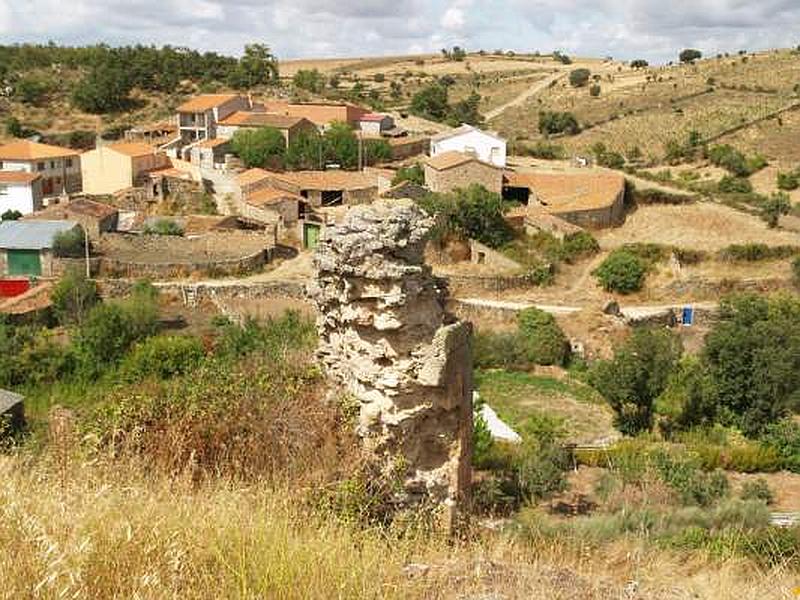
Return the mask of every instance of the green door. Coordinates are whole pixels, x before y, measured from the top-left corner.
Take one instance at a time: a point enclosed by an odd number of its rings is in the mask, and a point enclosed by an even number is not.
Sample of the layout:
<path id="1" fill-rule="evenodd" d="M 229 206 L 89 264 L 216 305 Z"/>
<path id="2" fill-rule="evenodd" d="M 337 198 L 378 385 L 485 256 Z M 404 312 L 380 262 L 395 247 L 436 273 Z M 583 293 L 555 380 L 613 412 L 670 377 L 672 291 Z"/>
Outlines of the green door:
<path id="1" fill-rule="evenodd" d="M 320 226 L 316 224 L 306 223 L 303 229 L 303 238 L 304 247 L 308 249 L 315 249 L 318 245 L 320 233 Z"/>
<path id="2" fill-rule="evenodd" d="M 8 275 L 14 275 L 41 276 L 41 264 L 39 250 L 7 250 L 7 255 Z"/>

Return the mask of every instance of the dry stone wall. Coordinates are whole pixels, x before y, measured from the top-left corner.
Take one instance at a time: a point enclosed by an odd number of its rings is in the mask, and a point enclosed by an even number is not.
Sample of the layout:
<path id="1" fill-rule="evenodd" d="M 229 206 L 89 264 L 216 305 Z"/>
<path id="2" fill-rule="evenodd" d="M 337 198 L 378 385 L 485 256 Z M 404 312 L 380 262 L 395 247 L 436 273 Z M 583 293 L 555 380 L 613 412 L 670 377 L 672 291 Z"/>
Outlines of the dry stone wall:
<path id="1" fill-rule="evenodd" d="M 439 509 L 446 528 L 453 528 L 461 504 L 467 499 L 471 476 L 472 404 L 471 325 L 454 319 L 445 312 L 446 288 L 424 263 L 423 250 L 434 221 L 409 200 L 383 200 L 370 205 L 352 207 L 342 222 L 328 228 L 315 256 L 316 279 L 309 287 L 309 295 L 319 309 L 320 346 L 317 353 L 330 377 L 360 402 L 358 432 L 368 453 L 387 477 L 399 478 L 401 485 L 395 501 L 399 509 L 431 505 Z"/>

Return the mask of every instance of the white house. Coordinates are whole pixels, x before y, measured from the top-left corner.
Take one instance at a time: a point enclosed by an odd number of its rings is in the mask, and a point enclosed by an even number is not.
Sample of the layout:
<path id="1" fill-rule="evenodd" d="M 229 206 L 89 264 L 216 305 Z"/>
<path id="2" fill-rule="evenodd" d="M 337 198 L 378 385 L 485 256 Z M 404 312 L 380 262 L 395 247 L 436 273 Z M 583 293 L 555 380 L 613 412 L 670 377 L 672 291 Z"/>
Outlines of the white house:
<path id="1" fill-rule="evenodd" d="M 393 118 L 389 115 L 378 113 L 368 113 L 361 116 L 358 123 L 360 129 L 364 134 L 379 136 L 385 131 L 391 130 L 395 125 Z"/>
<path id="2" fill-rule="evenodd" d="M 453 151 L 476 156 L 480 161 L 500 167 L 505 167 L 507 150 L 505 140 L 493 134 L 478 129 L 469 125 L 465 124 L 457 128 L 431 137 L 431 156 Z"/>
<path id="3" fill-rule="evenodd" d="M 38 173 L 30 173 L 22 171 L 0 171 L 0 214 L 10 211 L 17 211 L 23 215 L 30 214 L 43 208 L 42 179 Z"/>
<path id="4" fill-rule="evenodd" d="M 23 140 L 19 140 L 0 146 L 0 170 L 8 172 L 14 171 L 40 175 L 42 194 L 45 198 L 56 196 L 66 193 L 73 193 L 81 191 L 82 187 L 80 156 L 77 150 Z"/>

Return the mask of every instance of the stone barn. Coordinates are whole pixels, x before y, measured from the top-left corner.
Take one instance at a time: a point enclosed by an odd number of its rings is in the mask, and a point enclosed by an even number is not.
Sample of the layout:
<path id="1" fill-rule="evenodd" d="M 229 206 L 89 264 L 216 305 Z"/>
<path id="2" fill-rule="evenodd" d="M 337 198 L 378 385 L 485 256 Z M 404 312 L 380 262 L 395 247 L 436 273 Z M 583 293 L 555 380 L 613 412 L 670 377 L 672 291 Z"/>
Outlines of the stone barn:
<path id="1" fill-rule="evenodd" d="M 466 188 L 473 184 L 479 184 L 492 192 L 501 194 L 503 184 L 503 170 L 495 165 L 483 162 L 471 155 L 458 152 L 448 152 L 428 158 L 424 163 L 425 183 L 430 190 L 436 192 L 448 192 L 461 188 Z"/>

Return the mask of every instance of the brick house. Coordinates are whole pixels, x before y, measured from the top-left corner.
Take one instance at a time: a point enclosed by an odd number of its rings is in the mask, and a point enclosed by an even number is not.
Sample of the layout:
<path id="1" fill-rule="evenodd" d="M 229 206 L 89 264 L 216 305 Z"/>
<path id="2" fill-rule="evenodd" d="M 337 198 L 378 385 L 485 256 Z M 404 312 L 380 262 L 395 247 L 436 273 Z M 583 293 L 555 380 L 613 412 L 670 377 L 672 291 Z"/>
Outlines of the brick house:
<path id="1" fill-rule="evenodd" d="M 499 167 L 479 160 L 473 156 L 457 152 L 446 152 L 429 158 L 424 162 L 425 184 L 430 190 L 436 192 L 448 192 L 461 188 L 466 188 L 472 184 L 480 184 L 488 190 L 498 194 L 502 193 L 503 179 L 503 170 Z"/>
<path id="2" fill-rule="evenodd" d="M 0 146 L 0 171 L 24 172 L 31 174 L 38 174 L 41 178 L 42 197 L 47 198 L 81 191 L 82 187 L 81 174 L 81 158 L 79 152 L 73 149 L 38 143 L 25 140 L 20 140 Z"/>

